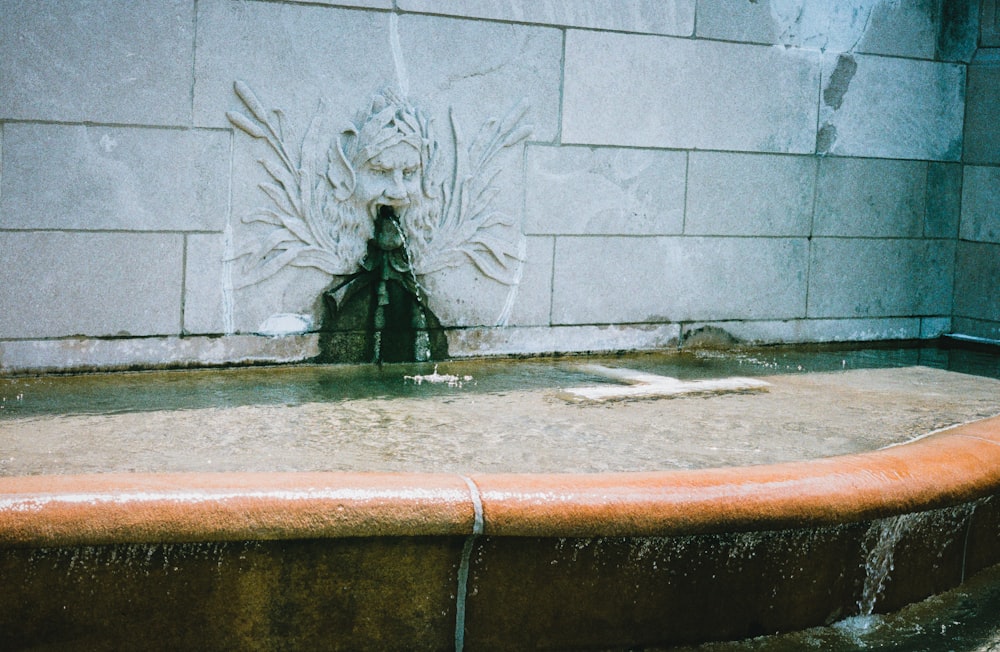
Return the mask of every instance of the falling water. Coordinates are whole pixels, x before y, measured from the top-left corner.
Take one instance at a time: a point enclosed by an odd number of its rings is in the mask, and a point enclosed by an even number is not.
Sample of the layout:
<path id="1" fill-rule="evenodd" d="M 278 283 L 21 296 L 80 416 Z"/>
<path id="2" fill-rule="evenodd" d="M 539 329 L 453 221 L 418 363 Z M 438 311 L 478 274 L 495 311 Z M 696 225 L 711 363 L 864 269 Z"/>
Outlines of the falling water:
<path id="1" fill-rule="evenodd" d="M 863 546 L 865 557 L 865 580 L 861 596 L 857 603 L 860 617 L 867 617 L 873 614 L 876 601 L 884 592 L 887 579 L 894 568 L 894 553 L 898 543 L 919 517 L 919 514 L 905 514 L 874 521 L 867 531 Z"/>

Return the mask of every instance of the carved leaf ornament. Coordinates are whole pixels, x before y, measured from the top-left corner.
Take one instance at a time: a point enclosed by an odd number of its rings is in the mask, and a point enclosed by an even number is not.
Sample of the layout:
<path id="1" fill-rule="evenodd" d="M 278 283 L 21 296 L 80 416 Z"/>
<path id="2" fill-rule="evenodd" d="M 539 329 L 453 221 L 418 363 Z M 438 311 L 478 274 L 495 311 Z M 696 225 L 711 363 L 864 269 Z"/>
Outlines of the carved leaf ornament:
<path id="1" fill-rule="evenodd" d="M 369 111 L 350 126 L 333 135 L 322 107 L 309 124 L 299 146 L 280 109 L 267 110 L 247 84 L 238 80 L 233 87 L 247 112 L 227 111 L 227 118 L 240 131 L 267 144 L 270 155 L 258 161 L 268 178 L 258 186 L 270 202 L 244 217 L 242 221 L 272 227 L 260 241 L 233 255 L 233 260 L 244 259 L 241 288 L 259 283 L 287 266 L 313 267 L 333 276 L 346 276 L 357 272 L 373 233 L 374 204 L 388 203 L 398 210 L 414 275 L 425 275 L 470 261 L 484 275 L 509 287 L 518 283 L 523 257 L 523 237 L 513 219 L 495 208 L 498 155 L 530 137 L 531 127 L 522 124 L 528 107 L 522 102 L 501 119 L 488 119 L 466 149 L 453 111 L 448 113 L 453 145 L 446 157 L 431 132 L 431 121 L 408 102 L 388 90 L 376 96 Z M 365 174 L 376 181 L 365 184 Z"/>

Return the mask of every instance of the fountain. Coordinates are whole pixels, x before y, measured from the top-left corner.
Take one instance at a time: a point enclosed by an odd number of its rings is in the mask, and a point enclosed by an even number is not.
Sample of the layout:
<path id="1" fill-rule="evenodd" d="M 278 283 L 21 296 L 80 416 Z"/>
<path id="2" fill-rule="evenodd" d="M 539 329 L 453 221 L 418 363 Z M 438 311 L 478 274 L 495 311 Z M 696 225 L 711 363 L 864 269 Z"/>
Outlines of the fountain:
<path id="1" fill-rule="evenodd" d="M 0 642 L 7 650 L 44 645 L 66 648 L 122 647 L 165 648 L 493 649 L 508 648 L 598 649 L 678 645 L 791 631 L 839 621 L 857 629 L 861 620 L 947 590 L 999 561 L 1000 416 L 958 425 L 879 450 L 762 465 L 584 473 L 451 471 L 387 472 L 383 470 L 270 472 L 242 471 L 207 472 L 204 459 L 183 469 L 156 467 L 108 472 L 0 477 L 0 575 L 4 580 Z M 596 410 L 651 412 L 664 409 L 679 415 L 688 406 L 780 400 L 795 379 L 768 375 L 768 384 L 719 385 L 711 394 L 707 378 L 668 382 L 637 358 L 630 371 L 573 361 L 559 385 L 605 387 L 608 374 L 625 381 L 617 399 L 566 400 L 550 388 L 540 404 L 587 417 Z M 394 374 L 402 392 L 438 392 L 443 405 L 463 398 L 478 412 L 494 393 L 487 365 L 477 372 L 458 366 L 428 374 L 404 374 L 423 367 L 388 365 L 368 373 Z M 227 408 L 204 421 L 197 410 L 139 413 L 139 422 L 164 421 L 172 442 L 185 441 L 180 423 L 206 424 L 239 410 L 215 379 L 191 380 L 211 384 Z M 293 430 L 315 429 L 303 420 L 313 396 L 275 388 L 275 398 Z M 887 390 L 870 384 L 881 377 L 832 373 L 853 397 L 864 386 L 883 412 L 898 403 Z M 929 369 L 886 374 L 896 392 L 947 385 Z M 987 409 L 993 380 L 952 376 L 958 394 L 983 391 L 976 410 Z M 98 422 L 65 417 L 44 421 L 34 416 L 34 439 L 44 441 L 46 428 L 86 429 Z M 687 383 L 693 398 L 629 397 L 638 380 L 662 393 Z M 834 400 L 821 375 L 800 377 L 813 394 Z M 346 411 L 361 423 L 357 405 L 334 402 L 328 415 Z M 252 371 L 272 386 L 286 370 Z M 226 431 L 252 430 L 260 419 L 252 414 L 243 426 L 231 422 Z M 13 408 L 37 392 L 23 380 Z M 119 433 L 128 411 L 103 417 Z M 395 398 L 373 399 L 383 419 Z M 216 452 L 241 457 L 232 439 Z M 744 363 L 759 372 L 767 367 L 748 354 Z M 122 380 L 142 394 L 142 377 Z M 502 366 L 519 379 L 515 362 Z M 507 398 L 510 413 L 522 399 Z M 433 379 L 464 379 L 453 385 Z M 620 438 L 639 435 L 623 428 Z M 260 447 L 245 459 L 266 454 Z"/>

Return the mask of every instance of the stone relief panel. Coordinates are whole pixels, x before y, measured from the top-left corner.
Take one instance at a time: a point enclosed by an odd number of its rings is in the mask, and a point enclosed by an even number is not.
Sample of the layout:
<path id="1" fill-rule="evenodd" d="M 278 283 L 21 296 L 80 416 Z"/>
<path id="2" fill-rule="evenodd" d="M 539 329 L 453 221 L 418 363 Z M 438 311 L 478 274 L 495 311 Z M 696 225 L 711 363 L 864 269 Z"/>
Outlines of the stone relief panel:
<path id="1" fill-rule="evenodd" d="M 378 285 L 379 307 L 391 305 L 386 284 L 398 283 L 425 310 L 448 316 L 447 305 L 457 299 L 431 290 L 424 280 L 461 267 L 471 267 L 483 282 L 506 287 L 508 299 L 496 309 L 495 323 L 507 323 L 525 259 L 525 241 L 518 221 L 494 205 L 500 189 L 495 183 L 501 160 L 528 139 L 532 128 L 525 123 L 526 105 L 518 103 L 500 117 L 487 120 L 472 138 L 465 138 L 454 110 L 446 118 L 447 138 L 438 138 L 436 122 L 394 89 L 378 92 L 367 109 L 346 125 L 320 107 L 299 137 L 281 109 L 268 109 L 246 82 L 236 81 L 233 87 L 245 110 L 226 113 L 241 135 L 257 142 L 258 164 L 265 174 L 258 186 L 262 203 L 240 218 L 245 228 L 235 229 L 226 262 L 234 291 L 249 291 L 289 268 L 308 269 L 307 288 L 323 283 L 334 306 L 346 300 L 354 281 L 368 273 Z M 311 330 L 320 310 L 313 295 L 312 306 L 299 306 L 299 322 L 291 321 L 289 330 Z M 309 290 L 293 298 L 308 303 Z"/>

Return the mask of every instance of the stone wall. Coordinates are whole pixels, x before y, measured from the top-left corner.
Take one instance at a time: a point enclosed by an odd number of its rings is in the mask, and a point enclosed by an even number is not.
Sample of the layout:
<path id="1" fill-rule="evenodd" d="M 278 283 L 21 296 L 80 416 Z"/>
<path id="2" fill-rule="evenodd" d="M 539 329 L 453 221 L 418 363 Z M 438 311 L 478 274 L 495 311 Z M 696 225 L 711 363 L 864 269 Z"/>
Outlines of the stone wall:
<path id="1" fill-rule="evenodd" d="M 304 3 L 242 1 L 6 0 L 0 33 L 0 371 L 301 360 L 317 354 L 324 291 L 361 262 L 345 239 L 304 227 L 345 222 L 342 180 L 333 170 L 384 88 L 406 97 L 427 121 L 434 158 L 420 159 L 425 202 L 435 219 L 406 227 L 423 248 L 413 266 L 454 355 L 629 349 L 675 346 L 710 326 L 753 343 L 929 338 L 954 329 L 996 336 L 1000 313 L 995 285 L 1000 235 L 995 209 L 995 69 L 982 50 L 971 67 L 980 12 L 974 2 L 853 0 L 831 6 L 799 0 L 622 0 L 613 13 L 595 1 L 368 0 Z M 261 133 L 273 124 L 289 164 Z M 497 144 L 480 168 L 472 165 L 485 142 Z"/>
<path id="2" fill-rule="evenodd" d="M 967 105 L 965 122 L 964 173 L 961 222 L 956 260 L 954 331 L 972 336 L 1000 340 L 1000 213 L 1000 131 L 996 128 L 1000 117 L 1000 8 L 995 0 L 983 0 L 980 45 L 968 69 Z"/>

